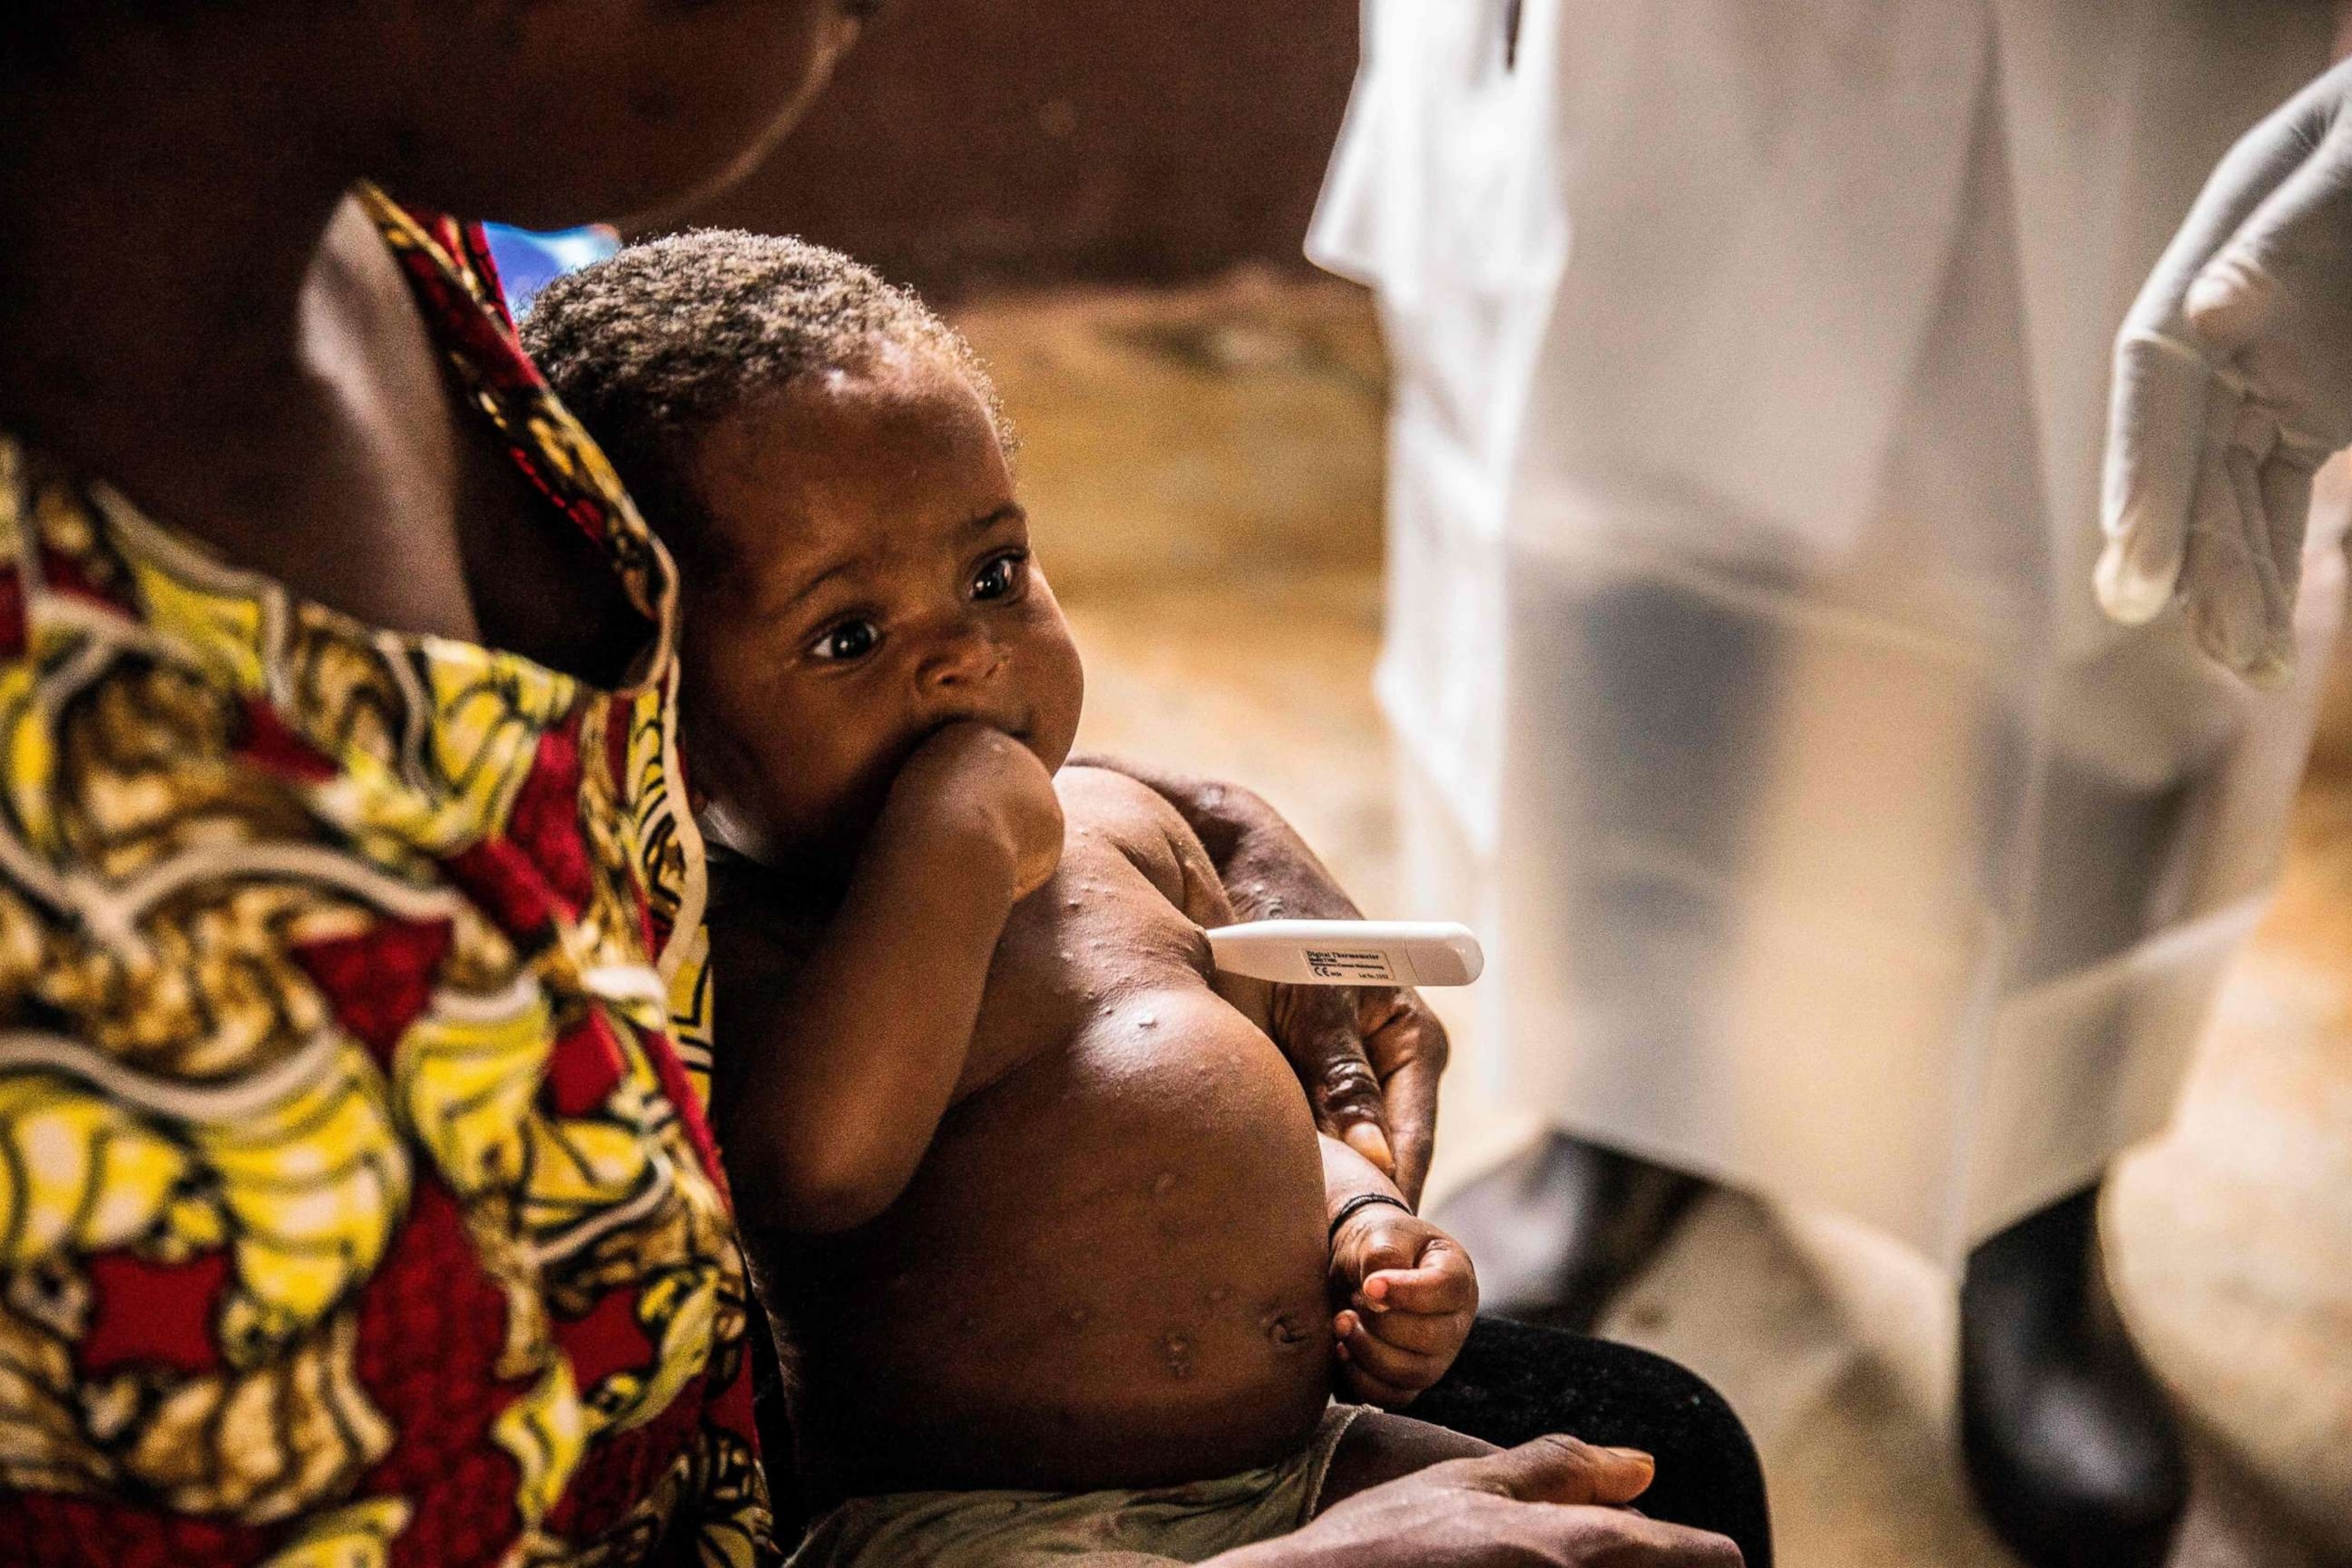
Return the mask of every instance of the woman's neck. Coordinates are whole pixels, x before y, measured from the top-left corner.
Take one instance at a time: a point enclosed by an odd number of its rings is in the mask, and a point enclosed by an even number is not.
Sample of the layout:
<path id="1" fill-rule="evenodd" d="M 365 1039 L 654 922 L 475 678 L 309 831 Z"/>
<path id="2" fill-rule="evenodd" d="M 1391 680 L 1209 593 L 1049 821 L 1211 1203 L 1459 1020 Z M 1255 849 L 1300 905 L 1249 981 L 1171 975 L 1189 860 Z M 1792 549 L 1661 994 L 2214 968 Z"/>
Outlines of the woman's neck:
<path id="1" fill-rule="evenodd" d="M 180 88 L 152 68 L 125 73 L 150 89 L 111 98 L 81 78 L 20 95 L 27 108 L 0 154 L 0 423 L 120 489 L 144 511 L 238 563 L 267 570 L 305 595 L 392 629 L 473 638 L 478 632 L 455 529 L 468 468 L 436 355 L 395 265 L 346 193 L 354 171 L 333 161 L 330 138 L 252 106 L 271 101 L 260 89 L 231 110 L 220 83 Z"/>
<path id="2" fill-rule="evenodd" d="M 299 126 L 271 125 L 267 112 L 224 113 L 188 92 L 151 92 L 126 103 L 82 80 L 11 93 L 13 125 L 0 156 L 0 339 L 11 346 L 0 362 L 0 422 L 134 489 L 184 493 L 194 469 L 212 469 L 226 444 L 257 461 L 302 381 L 304 296 L 349 176 L 306 146 Z"/>
<path id="3" fill-rule="evenodd" d="M 87 84 L 12 94 L 16 122 L 0 134 L 0 423 L 113 485 L 157 521 L 205 542 L 228 561 L 268 571 L 301 595 L 387 629 L 490 642 L 604 683 L 615 679 L 646 634 L 607 563 L 578 531 L 557 527 L 480 424 L 458 412 L 436 342 L 372 221 L 347 195 L 357 168 L 332 158 L 333 137 L 254 108 L 268 93 L 196 99 L 184 87 L 95 97 Z"/>

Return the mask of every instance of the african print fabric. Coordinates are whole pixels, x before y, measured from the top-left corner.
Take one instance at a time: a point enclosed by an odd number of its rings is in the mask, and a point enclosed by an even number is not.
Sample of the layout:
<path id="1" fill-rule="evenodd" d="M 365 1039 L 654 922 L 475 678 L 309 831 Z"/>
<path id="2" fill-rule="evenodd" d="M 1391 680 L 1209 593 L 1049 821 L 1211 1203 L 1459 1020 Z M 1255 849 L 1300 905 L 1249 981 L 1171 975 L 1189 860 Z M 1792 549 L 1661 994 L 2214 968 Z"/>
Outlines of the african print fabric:
<path id="1" fill-rule="evenodd" d="M 364 1567 L 404 1563 L 753 1564 L 774 1556 L 752 1428 L 745 1276 L 697 1084 L 670 1038 L 671 994 L 707 1041 L 698 841 L 673 798 L 671 574 L 600 455 L 522 359 L 469 232 L 365 196 L 469 396 L 551 504 L 603 542 L 657 632 L 630 689 L 609 694 L 509 654 L 369 629 L 174 538 L 108 489 L 0 433 L 0 1562 Z"/>

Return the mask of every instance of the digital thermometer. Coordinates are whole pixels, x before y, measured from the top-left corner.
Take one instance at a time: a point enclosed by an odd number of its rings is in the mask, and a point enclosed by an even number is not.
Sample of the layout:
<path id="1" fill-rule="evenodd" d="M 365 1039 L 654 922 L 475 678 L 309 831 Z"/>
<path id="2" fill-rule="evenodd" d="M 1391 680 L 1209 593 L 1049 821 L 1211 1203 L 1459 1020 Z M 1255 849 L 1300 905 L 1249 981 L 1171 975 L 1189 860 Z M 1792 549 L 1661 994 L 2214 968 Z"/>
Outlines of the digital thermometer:
<path id="1" fill-rule="evenodd" d="M 1484 952 L 1473 931 L 1454 922 L 1274 920 L 1214 928 L 1206 932 L 1219 971 L 1291 984 L 1436 986 L 1465 985 L 1477 979 L 1484 967 Z"/>

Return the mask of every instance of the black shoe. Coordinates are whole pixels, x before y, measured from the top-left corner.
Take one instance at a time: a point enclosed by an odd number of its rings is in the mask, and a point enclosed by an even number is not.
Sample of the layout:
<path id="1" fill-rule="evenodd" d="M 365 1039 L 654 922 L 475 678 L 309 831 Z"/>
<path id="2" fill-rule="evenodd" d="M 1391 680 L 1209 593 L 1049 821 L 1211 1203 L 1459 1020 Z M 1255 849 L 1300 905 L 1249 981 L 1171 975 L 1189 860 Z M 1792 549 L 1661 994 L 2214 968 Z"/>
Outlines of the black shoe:
<path id="1" fill-rule="evenodd" d="M 2033 1568 L 2159 1568 L 2168 1556 L 2189 1496 L 2189 1469 L 2172 1412 L 2115 1312 L 2097 1237 L 2095 1186 L 2041 1211 L 1979 1247 L 1970 1256 L 1961 1295 L 1960 1399 L 1964 1451 L 1982 1512 L 2015 1552 Z"/>
<path id="2" fill-rule="evenodd" d="M 1507 1317 L 1588 1333 L 1612 1298 L 1658 1250 L 1706 1184 L 1696 1177 L 1555 1131 L 1545 1134 L 1531 1148 L 1477 1178 L 1446 1202 L 1434 1217 L 1476 1260 L 1483 1310 Z"/>

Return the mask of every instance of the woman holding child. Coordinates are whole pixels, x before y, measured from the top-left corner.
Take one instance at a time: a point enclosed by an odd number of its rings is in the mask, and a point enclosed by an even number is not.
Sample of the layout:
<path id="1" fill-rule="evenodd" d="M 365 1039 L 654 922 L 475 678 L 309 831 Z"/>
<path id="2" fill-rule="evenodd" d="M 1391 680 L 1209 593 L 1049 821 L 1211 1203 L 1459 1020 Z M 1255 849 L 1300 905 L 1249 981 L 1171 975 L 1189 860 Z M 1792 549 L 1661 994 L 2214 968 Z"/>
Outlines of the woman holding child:
<path id="1" fill-rule="evenodd" d="M 760 1563 L 780 1555 L 751 1407 L 751 1355 L 761 1326 L 705 1108 L 712 1018 L 705 850 L 679 784 L 675 575 L 610 466 L 521 354 L 473 232 L 436 211 L 488 212 L 536 226 L 659 211 L 728 177 L 788 126 L 856 36 L 864 6 L 828 0 L 399 0 L 320 8 L 281 0 L 30 0 L 0 21 L 0 717 L 8 738 L 0 832 L 0 1562 Z M 1650 1479 L 1645 1458 L 1557 1438 L 1395 1476 L 1360 1464 L 1305 1527 L 1227 1556 L 1232 1564 L 1727 1563 L 1729 1542 L 1618 1509 Z M 1133 812 L 1167 814 L 1178 908 L 1195 882 L 1265 882 L 1299 913 L 1347 906 L 1270 812 L 1227 791 L 1108 779 Z M 1387 1072 L 1398 1134 L 1323 1141 L 1378 1155 L 1335 1207 L 1398 1216 L 1419 1181 L 1443 1044 L 1408 999 L 1375 999 L 1370 1057 Z M 984 724 L 945 783 L 969 794 L 1007 907 L 1058 855 L 1027 750 Z M 1258 1011 L 1297 1059 L 1369 1077 L 1302 1003 Z M 784 1203 L 762 1215 L 786 1231 L 821 1216 Z M 1345 1324 L 1357 1360 L 1380 1335 Z"/>

